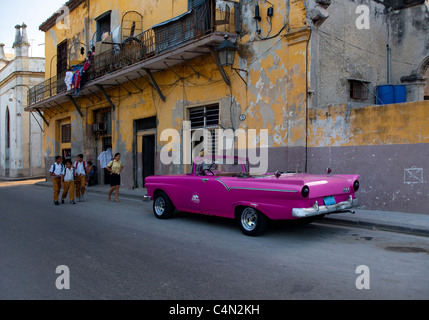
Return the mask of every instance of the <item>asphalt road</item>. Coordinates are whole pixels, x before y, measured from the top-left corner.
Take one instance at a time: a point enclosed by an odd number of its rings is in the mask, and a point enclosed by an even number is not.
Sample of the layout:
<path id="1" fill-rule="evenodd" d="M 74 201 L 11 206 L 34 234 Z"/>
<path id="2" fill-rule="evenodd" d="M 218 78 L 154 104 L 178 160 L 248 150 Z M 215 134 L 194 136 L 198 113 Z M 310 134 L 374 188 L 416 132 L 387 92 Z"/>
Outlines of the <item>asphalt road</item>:
<path id="1" fill-rule="evenodd" d="M 0 299 L 38 299 L 61 300 L 65 299 L 216 300 L 348 299 L 429 299 L 429 238 L 399 234 L 318 224 L 302 225 L 287 223 L 274 223 L 262 237 L 253 238 L 242 235 L 237 226 L 230 220 L 186 214 L 164 221 L 155 219 L 150 203 L 122 198 L 121 203 L 108 202 L 103 195 L 87 194 L 85 203 L 53 206 L 51 189 L 19 183 L 0 183 Z M 68 276 L 70 289 L 57 289 L 58 279 Z M 69 273 L 56 273 L 57 266 L 67 266 Z M 357 289 L 356 281 L 370 288 Z M 363 265 L 367 269 L 359 269 Z"/>

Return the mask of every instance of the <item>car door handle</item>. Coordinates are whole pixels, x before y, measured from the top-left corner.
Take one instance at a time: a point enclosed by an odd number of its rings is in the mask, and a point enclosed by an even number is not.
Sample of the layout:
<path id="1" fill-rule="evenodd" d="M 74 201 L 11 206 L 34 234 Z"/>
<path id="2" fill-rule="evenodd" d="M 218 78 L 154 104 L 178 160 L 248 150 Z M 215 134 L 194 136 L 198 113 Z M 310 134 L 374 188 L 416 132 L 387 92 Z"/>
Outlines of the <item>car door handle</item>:
<path id="1" fill-rule="evenodd" d="M 202 182 L 207 183 L 209 180 L 210 179 L 202 179 Z"/>

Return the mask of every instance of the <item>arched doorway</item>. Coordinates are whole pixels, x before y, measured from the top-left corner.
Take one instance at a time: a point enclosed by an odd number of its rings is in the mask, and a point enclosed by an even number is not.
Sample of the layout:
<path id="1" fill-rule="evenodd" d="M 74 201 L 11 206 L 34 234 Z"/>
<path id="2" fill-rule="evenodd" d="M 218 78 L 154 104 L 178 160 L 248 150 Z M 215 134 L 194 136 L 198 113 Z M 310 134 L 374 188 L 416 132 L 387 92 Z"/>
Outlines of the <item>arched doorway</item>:
<path id="1" fill-rule="evenodd" d="M 425 100 L 429 100 L 429 56 L 422 60 L 422 61 L 418 67 L 408 76 L 401 77 L 401 82 L 407 86 L 407 102 L 420 101 Z"/>
<path id="2" fill-rule="evenodd" d="M 423 81 L 425 82 L 423 94 L 423 100 L 429 100 L 429 56 L 425 58 L 419 66 L 417 72 L 418 77 Z"/>

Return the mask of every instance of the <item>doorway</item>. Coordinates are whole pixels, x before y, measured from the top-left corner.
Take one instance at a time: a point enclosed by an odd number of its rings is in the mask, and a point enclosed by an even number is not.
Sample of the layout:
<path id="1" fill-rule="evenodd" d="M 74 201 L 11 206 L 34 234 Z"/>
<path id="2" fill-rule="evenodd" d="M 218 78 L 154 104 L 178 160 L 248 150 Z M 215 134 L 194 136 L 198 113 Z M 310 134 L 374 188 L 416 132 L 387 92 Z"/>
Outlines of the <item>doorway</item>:
<path id="1" fill-rule="evenodd" d="M 143 169 L 143 187 L 145 186 L 145 182 L 146 178 L 155 174 L 155 135 L 144 135 L 142 140 L 143 144 L 142 148 L 143 152 L 143 158 L 142 156 L 143 161 L 142 165 Z"/>
<path id="2" fill-rule="evenodd" d="M 112 145 L 112 137 L 110 136 L 106 136 L 102 138 L 102 149 L 103 151 L 107 151 L 109 148 L 111 151 Z M 111 184 L 110 183 L 110 172 L 106 171 L 108 170 L 104 168 L 103 171 L 103 180 L 105 185 Z"/>
<path id="3" fill-rule="evenodd" d="M 134 141 L 134 173 L 135 187 L 139 188 L 144 187 L 146 178 L 155 174 L 156 143 L 156 136 L 157 118 L 156 116 L 135 120 L 134 124 L 134 132 L 135 136 Z"/>

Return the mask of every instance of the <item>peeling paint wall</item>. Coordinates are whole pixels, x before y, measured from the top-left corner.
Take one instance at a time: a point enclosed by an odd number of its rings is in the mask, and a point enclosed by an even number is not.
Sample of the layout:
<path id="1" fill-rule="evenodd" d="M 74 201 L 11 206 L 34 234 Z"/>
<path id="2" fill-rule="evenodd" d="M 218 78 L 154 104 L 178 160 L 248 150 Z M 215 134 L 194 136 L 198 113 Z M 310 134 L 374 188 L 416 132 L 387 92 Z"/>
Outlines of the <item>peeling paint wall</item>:
<path id="1" fill-rule="evenodd" d="M 360 196 L 363 208 L 385 210 L 422 213 L 427 214 L 427 207 L 429 176 L 429 168 L 427 159 L 429 152 L 429 101 L 354 108 L 346 104 L 311 110 L 309 120 L 309 173 L 321 173 L 328 167 L 332 169 L 334 173 L 356 173 L 361 175 L 361 185 Z"/>
<path id="2" fill-rule="evenodd" d="M 235 68 L 241 69 L 238 73 L 230 67 L 223 68 L 231 82 L 231 86 L 226 85 L 211 55 L 206 55 L 193 60 L 190 65 L 201 75 L 196 75 L 190 67 L 184 64 L 153 75 L 166 97 L 166 102 L 162 101 L 151 86 L 143 78 L 134 83 L 144 91 L 138 92 L 130 82 L 124 85 L 127 90 L 118 86 L 107 91 L 117 108 L 112 113 L 112 151 L 122 153 L 125 164 L 123 184 L 127 187 L 132 187 L 134 182 L 135 153 L 137 149 L 133 124 L 135 120 L 157 116 L 156 145 L 157 158 L 156 173 L 177 173 L 186 171 L 185 165 L 165 166 L 159 163 L 159 152 L 168 143 L 160 140 L 160 134 L 166 129 L 175 129 L 181 132 L 190 108 L 219 103 L 220 123 L 223 128 L 244 129 L 268 129 L 272 134 L 269 141 L 270 151 L 273 155 L 272 166 L 284 170 L 304 169 L 303 161 L 305 142 L 305 117 L 308 55 L 307 46 L 309 34 L 304 1 L 284 1 L 260 2 L 255 1 L 241 1 L 243 33 L 237 41 L 238 51 Z M 89 12 L 85 2 L 70 14 L 70 30 L 51 28 L 46 34 L 46 61 L 51 61 L 52 75 L 56 73 L 55 55 L 57 45 L 66 39 L 79 39 L 84 42 L 84 30 L 82 22 L 87 18 L 91 35 L 96 31 L 96 25 L 93 19 L 108 10 L 112 10 L 112 31 L 115 36 L 122 16 L 126 11 L 135 10 L 142 14 L 144 30 L 155 24 L 177 16 L 187 11 L 187 1 L 150 1 L 118 1 L 90 1 Z M 101 151 L 101 145 L 92 131 L 93 115 L 98 109 L 110 107 L 101 95 L 90 100 L 82 98 L 78 101 L 85 117 L 81 118 L 72 104 L 68 102 L 62 106 L 68 112 L 63 112 L 50 119 L 51 124 L 70 116 L 73 130 L 71 147 L 73 157 L 83 152 L 88 160 L 94 160 Z M 45 157 L 51 161 L 60 150 L 53 124 L 46 129 L 44 139 Z M 256 22 L 253 11 L 258 3 L 260 7 L 261 21 Z M 268 20 L 267 10 L 272 5 L 274 10 L 272 18 Z M 239 120 L 241 114 L 247 116 L 245 121 Z M 225 5 L 219 0 L 218 6 Z"/>
<path id="3" fill-rule="evenodd" d="M 317 41 L 319 47 L 317 51 L 319 68 L 318 73 L 313 73 L 313 77 L 318 77 L 313 80 L 312 89 L 314 93 L 312 107 L 326 107 L 347 102 L 356 106 L 370 105 L 375 104 L 377 86 L 389 83 L 387 67 L 388 63 L 387 44 L 391 50 L 391 83 L 407 85 L 407 102 L 423 100 L 423 92 L 424 82 L 404 82 L 403 78 L 414 74 L 423 79 L 423 74 L 418 74 L 419 65 L 428 57 L 429 39 L 428 35 L 429 27 L 429 11 L 426 5 L 419 5 L 400 10 L 389 11 L 381 1 L 367 0 L 358 1 L 352 0 L 332 0 L 328 10 L 329 16 L 326 20 L 312 35 Z M 361 80 L 365 81 L 364 89 L 368 90 L 368 99 L 350 99 L 350 79 Z M 356 23 L 362 16 L 362 12 L 356 10 L 361 4 L 369 8 L 369 14 L 368 19 L 369 29 L 358 29 Z"/>

